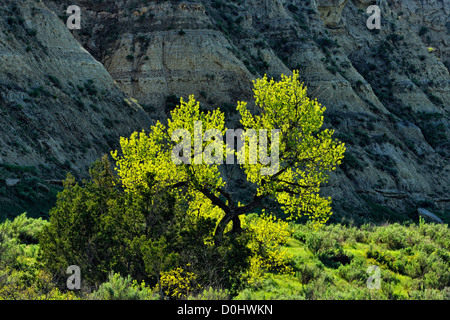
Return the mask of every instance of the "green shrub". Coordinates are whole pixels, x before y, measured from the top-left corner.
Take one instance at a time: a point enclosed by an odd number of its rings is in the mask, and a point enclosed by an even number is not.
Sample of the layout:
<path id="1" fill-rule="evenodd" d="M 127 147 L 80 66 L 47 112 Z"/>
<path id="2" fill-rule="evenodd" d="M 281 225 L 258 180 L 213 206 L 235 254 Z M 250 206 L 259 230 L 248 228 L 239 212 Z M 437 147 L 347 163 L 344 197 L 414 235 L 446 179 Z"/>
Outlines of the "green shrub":
<path id="1" fill-rule="evenodd" d="M 354 237 L 355 241 L 361 243 L 369 243 L 370 239 L 370 233 L 372 229 L 372 226 L 368 224 L 365 224 L 360 227 L 360 228 L 355 230 Z"/>
<path id="2" fill-rule="evenodd" d="M 379 243 L 383 243 L 386 244 L 387 248 L 391 250 L 398 250 L 407 247 L 408 245 L 406 241 L 407 237 L 407 232 L 405 228 L 396 223 L 397 224 L 390 225 L 383 228 L 379 228 L 377 232 L 377 237 L 376 241 Z"/>
<path id="3" fill-rule="evenodd" d="M 323 270 L 318 266 L 315 264 L 302 264 L 298 269 L 300 270 L 296 272 L 296 277 L 299 279 L 302 284 L 307 284 L 314 280 L 316 280 L 321 274 Z"/>
<path id="4" fill-rule="evenodd" d="M 312 253 L 316 254 L 329 248 L 330 248 L 330 245 L 328 239 L 322 237 L 320 233 L 316 232 L 311 232 L 306 235 L 306 237 L 305 242 L 306 246 Z"/>
<path id="5" fill-rule="evenodd" d="M 28 93 L 30 97 L 35 98 L 39 98 L 44 90 L 45 89 L 41 86 L 33 88 L 29 93 Z"/>
<path id="6" fill-rule="evenodd" d="M 56 77 L 52 75 L 48 75 L 48 79 L 52 82 L 55 87 L 60 88 L 61 88 L 61 84 L 60 80 Z"/>
<path id="7" fill-rule="evenodd" d="M 293 234 L 293 238 L 298 240 L 304 243 L 306 242 L 306 239 L 307 233 L 306 233 L 303 231 L 299 229 L 295 230 Z"/>
<path id="8" fill-rule="evenodd" d="M 416 290 L 409 292 L 410 299 L 415 300 L 450 300 L 450 288 L 445 288 L 443 291 L 432 289 Z"/>
<path id="9" fill-rule="evenodd" d="M 48 222 L 39 218 L 40 219 L 35 219 L 27 217 L 27 213 L 23 213 L 12 220 L 7 220 L 0 225 L 0 264 L 11 258 L 20 252 L 25 253 L 23 250 L 25 245 L 34 245 L 38 243 L 38 236 L 42 229 Z M 35 257 L 38 251 L 29 251 Z M 34 250 L 37 248 L 33 246 Z"/>
<path id="10" fill-rule="evenodd" d="M 400 41 L 404 40 L 404 37 L 394 33 L 387 35 L 386 40 L 390 41 L 395 44 Z"/>
<path id="11" fill-rule="evenodd" d="M 340 245 L 336 245 L 335 248 L 325 250 L 325 251 L 319 253 L 318 256 L 319 260 L 326 266 L 332 268 L 337 268 L 342 265 L 346 265 L 350 263 L 352 259 L 352 255 L 348 254 Z"/>
<path id="12" fill-rule="evenodd" d="M 16 24 L 16 20 L 12 17 L 8 17 L 7 19 L 7 23 L 11 26 L 15 24 Z"/>
<path id="13" fill-rule="evenodd" d="M 290 11 L 294 13 L 298 12 L 299 11 L 299 7 L 293 4 L 289 4 L 288 7 L 289 11 Z"/>
<path id="14" fill-rule="evenodd" d="M 431 258 L 433 259 L 428 259 L 427 263 L 428 269 L 424 276 L 424 283 L 427 288 L 437 289 L 441 290 L 447 287 L 450 287 L 450 265 L 442 260 L 438 258 Z"/>
<path id="15" fill-rule="evenodd" d="M 2 163 L 0 163 L 0 167 L 4 168 L 5 169 L 10 172 L 19 173 L 31 173 L 36 174 L 37 172 L 37 171 L 35 166 L 20 166 L 12 164 Z"/>
<path id="16" fill-rule="evenodd" d="M 342 167 L 347 170 L 351 169 L 360 170 L 364 169 L 364 166 L 362 162 L 356 157 L 347 149 L 345 153 L 345 156 L 342 162 Z"/>
<path id="17" fill-rule="evenodd" d="M 423 36 L 424 35 L 428 32 L 429 32 L 429 30 L 426 26 L 422 26 L 419 31 L 419 36 Z"/>
<path id="18" fill-rule="evenodd" d="M 36 36 L 37 34 L 37 30 L 33 29 L 29 29 L 25 32 L 27 32 L 27 35 L 32 36 Z"/>
<path id="19" fill-rule="evenodd" d="M 85 82 L 84 87 L 84 88 L 88 94 L 92 96 L 92 95 L 96 95 L 98 92 L 95 85 L 93 80 L 91 79 Z"/>
<path id="20" fill-rule="evenodd" d="M 337 44 L 337 43 L 331 39 L 325 36 L 319 38 L 318 39 L 317 37 L 316 42 L 319 46 L 319 47 L 323 49 L 328 48 L 332 48 L 338 45 Z"/>
<path id="21" fill-rule="evenodd" d="M 365 261 L 362 257 L 358 257 L 353 259 L 351 263 L 344 265 L 339 266 L 338 271 L 338 275 L 345 280 L 350 283 L 356 282 L 359 285 L 365 285 L 368 277 L 367 269 L 367 265 Z"/>
<path id="22" fill-rule="evenodd" d="M 326 69 L 332 73 L 334 75 L 335 75 L 339 72 L 339 68 L 338 68 L 334 66 L 327 66 Z"/>
<path id="23" fill-rule="evenodd" d="M 125 278 L 118 273 L 111 273 L 109 276 L 108 282 L 103 283 L 97 290 L 91 294 L 91 298 L 95 300 L 155 300 L 160 297 L 156 294 L 149 288 L 145 286 L 145 283 L 138 284 L 136 280 L 132 280 L 131 276 L 129 275 Z"/>
<path id="24" fill-rule="evenodd" d="M 323 299 L 326 295 L 326 294 L 329 289 L 336 290 L 336 286 L 333 285 L 333 281 L 331 277 L 325 274 L 321 277 L 320 277 L 315 281 L 313 281 L 306 285 L 302 286 L 301 294 L 304 295 L 305 299 L 310 300 L 314 300 Z"/>
<path id="25" fill-rule="evenodd" d="M 195 297 L 190 297 L 187 299 L 192 300 L 229 300 L 230 298 L 229 291 L 226 289 L 216 289 L 212 287 L 208 287 L 210 288 L 203 290 L 200 294 Z"/>

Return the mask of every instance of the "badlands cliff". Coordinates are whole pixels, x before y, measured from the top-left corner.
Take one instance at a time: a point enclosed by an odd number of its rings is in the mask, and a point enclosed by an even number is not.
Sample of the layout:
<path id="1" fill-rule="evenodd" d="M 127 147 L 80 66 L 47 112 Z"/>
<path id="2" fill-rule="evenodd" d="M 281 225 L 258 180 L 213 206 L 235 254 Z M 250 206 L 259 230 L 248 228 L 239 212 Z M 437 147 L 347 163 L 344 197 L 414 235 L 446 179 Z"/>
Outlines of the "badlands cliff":
<path id="1" fill-rule="evenodd" d="M 327 107 L 325 125 L 336 130 L 336 136 L 347 144 L 346 161 L 323 190 L 334 198 L 335 220 L 372 216 L 376 220 L 394 220 L 400 217 L 416 217 L 418 207 L 425 206 L 445 219 L 448 215 L 450 175 L 449 157 L 450 45 L 450 2 L 437 0 L 386 1 L 340 0 L 138 1 L 76 1 L 82 12 L 81 30 L 70 31 L 65 27 L 66 9 L 73 1 L 2 1 L 6 4 L 0 10 L 0 81 L 2 118 L 0 163 L 57 168 L 43 173 L 57 175 L 69 169 L 82 175 L 91 161 L 114 146 L 119 136 L 147 127 L 153 119 L 164 119 L 179 98 L 195 94 L 205 109 L 220 107 L 227 113 L 229 126 L 236 125 L 235 100 L 252 100 L 251 81 L 265 74 L 276 78 L 297 68 L 310 93 Z M 367 6 L 379 5 L 381 16 L 381 29 L 367 29 Z"/>

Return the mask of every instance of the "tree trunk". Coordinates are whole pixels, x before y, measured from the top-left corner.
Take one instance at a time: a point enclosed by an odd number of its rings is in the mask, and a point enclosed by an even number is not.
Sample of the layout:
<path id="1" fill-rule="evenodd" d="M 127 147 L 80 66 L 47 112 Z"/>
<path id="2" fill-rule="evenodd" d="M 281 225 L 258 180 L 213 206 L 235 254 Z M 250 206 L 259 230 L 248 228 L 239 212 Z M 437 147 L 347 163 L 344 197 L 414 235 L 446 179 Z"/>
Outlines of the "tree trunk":
<path id="1" fill-rule="evenodd" d="M 233 225 L 232 227 L 232 231 L 230 232 L 238 234 L 242 232 L 242 228 L 240 218 L 239 220 L 239 215 L 236 214 L 233 218 L 232 221 Z"/>
<path id="2" fill-rule="evenodd" d="M 214 235 L 214 242 L 216 246 L 220 245 L 222 243 L 225 229 L 229 222 L 230 224 L 231 220 L 232 222 L 233 216 L 231 213 L 227 213 L 219 222 L 216 228 Z"/>
<path id="3" fill-rule="evenodd" d="M 164 294 L 162 289 L 162 285 L 160 279 L 159 274 L 160 273 L 156 272 L 156 276 L 159 288 L 160 298 L 160 300 L 164 300 Z"/>
<path id="4" fill-rule="evenodd" d="M 214 241 L 215 245 L 219 245 L 222 243 L 225 229 L 230 222 L 232 222 L 232 228 L 231 233 L 235 233 L 237 234 L 241 232 L 242 230 L 241 222 L 240 221 L 239 216 L 236 212 L 232 212 L 227 214 L 219 221 L 219 223 L 216 228 L 214 236 Z"/>

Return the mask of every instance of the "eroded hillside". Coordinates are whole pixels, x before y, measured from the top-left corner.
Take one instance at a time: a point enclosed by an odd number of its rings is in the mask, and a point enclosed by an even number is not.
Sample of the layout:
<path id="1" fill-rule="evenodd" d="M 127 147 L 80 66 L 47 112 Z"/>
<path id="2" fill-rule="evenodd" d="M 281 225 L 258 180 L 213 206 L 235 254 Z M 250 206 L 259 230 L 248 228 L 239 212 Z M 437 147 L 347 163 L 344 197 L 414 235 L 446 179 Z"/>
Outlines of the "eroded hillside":
<path id="1" fill-rule="evenodd" d="M 50 181 L 65 179 L 66 172 L 71 171 L 79 177 L 87 176 L 87 167 L 101 155 L 118 145 L 119 137 L 150 126 L 150 117 L 121 91 L 102 64 L 93 58 L 73 37 L 67 28 L 56 15 L 41 2 L 33 1 L 3 1 L 0 10 L 0 156 L 0 188 L 2 217 L 18 210 L 29 210 L 26 206 L 21 208 L 20 203 L 25 200 L 44 202 L 48 201 L 48 194 L 52 188 Z"/>
<path id="2" fill-rule="evenodd" d="M 416 216 L 417 207 L 426 206 L 447 220 L 449 207 L 449 103 L 450 99 L 449 52 L 449 4 L 444 1 L 419 1 L 318 0 L 296 1 L 267 0 L 213 1 L 78 1 L 82 14 L 82 29 L 71 32 L 64 30 L 65 10 L 73 1 L 45 1 L 45 3 L 55 14 L 48 13 L 45 21 L 61 32 L 65 41 L 78 50 L 77 57 L 71 53 L 70 63 L 60 60 L 64 55 L 58 52 L 55 57 L 39 54 L 40 37 L 47 36 L 54 43 L 44 47 L 61 47 L 60 40 L 40 23 L 29 27 L 26 17 L 23 22 L 10 23 L 9 17 L 15 17 L 12 1 L 2 11 L 2 22 L 8 31 L 14 26 L 22 32 L 20 37 L 12 31 L 0 34 L 9 51 L 36 58 L 40 63 L 32 65 L 28 77 L 39 83 L 23 85 L 17 91 L 28 92 L 41 86 L 51 94 L 39 92 L 38 101 L 23 101 L 24 111 L 36 104 L 35 110 L 49 110 L 45 105 L 69 104 L 65 111 L 73 109 L 71 119 L 78 119 L 79 129 L 64 129 L 58 137 L 63 145 L 76 140 L 76 133 L 92 132 L 91 122 L 98 123 L 98 129 L 94 131 L 98 139 L 85 146 L 59 152 L 61 164 L 68 156 L 74 167 L 79 167 L 99 154 L 98 144 L 107 149 L 106 143 L 120 134 L 125 134 L 147 120 L 138 106 L 123 104 L 125 95 L 136 99 L 151 118 L 162 119 L 174 106 L 178 98 L 195 94 L 205 108 L 220 107 L 227 113 L 230 126 L 237 125 L 234 108 L 236 100 L 252 100 L 251 80 L 266 74 L 272 78 L 298 69 L 311 94 L 327 107 L 325 126 L 335 128 L 337 137 L 346 142 L 348 149 L 344 163 L 323 191 L 333 197 L 337 220 L 346 217 L 366 219 L 369 212 L 376 221 Z M 95 95 L 84 94 L 86 111 L 77 111 L 79 92 L 89 92 L 89 79 L 94 80 L 97 92 L 112 92 L 106 96 L 115 103 L 98 102 Z M 365 9 L 372 4 L 380 5 L 382 18 L 380 30 L 369 30 L 365 24 L 369 16 Z M 27 69 L 9 66 L 11 77 L 2 70 L 5 86 L 19 86 L 27 78 L 19 75 Z M 9 156 L 3 162 L 38 164 L 41 158 Z M 36 152 L 42 132 L 20 134 L 29 139 L 31 152 Z M 20 1 L 21 13 L 44 6 L 34 1 Z M 57 118 L 52 108 L 46 126 L 68 122 Z M 56 76 L 65 90 L 55 86 L 52 76 Z M 106 105 L 118 108 L 118 112 L 107 113 Z M 89 109 L 91 105 L 97 106 L 104 114 Z M 79 150 L 85 150 L 89 156 L 82 157 Z M 51 89 L 44 86 L 45 80 L 51 85 Z M 127 112 L 135 116 L 120 116 Z"/>

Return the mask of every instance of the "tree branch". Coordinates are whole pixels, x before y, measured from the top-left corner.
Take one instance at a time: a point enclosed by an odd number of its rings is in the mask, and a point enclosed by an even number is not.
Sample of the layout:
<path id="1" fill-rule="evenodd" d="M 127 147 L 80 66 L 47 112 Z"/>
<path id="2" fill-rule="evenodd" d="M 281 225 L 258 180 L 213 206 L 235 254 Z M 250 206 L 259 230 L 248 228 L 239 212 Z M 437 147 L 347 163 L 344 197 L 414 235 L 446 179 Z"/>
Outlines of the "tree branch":
<path id="1" fill-rule="evenodd" d="M 228 206 L 232 209 L 234 209 L 235 208 L 234 203 L 230 194 L 226 191 L 220 188 L 216 189 L 218 192 L 228 200 Z"/>
<path id="2" fill-rule="evenodd" d="M 172 189 L 184 186 L 186 186 L 188 182 L 187 181 L 183 181 L 181 182 L 176 183 L 173 185 L 168 186 L 165 188 L 169 188 Z"/>
<path id="3" fill-rule="evenodd" d="M 248 204 L 244 206 L 236 208 L 236 215 L 239 215 L 248 213 L 253 210 L 261 206 L 261 200 L 265 197 L 263 196 L 258 196 L 255 194 L 251 202 Z"/>
<path id="4" fill-rule="evenodd" d="M 225 204 L 221 199 L 216 196 L 209 190 L 205 187 L 200 187 L 196 189 L 199 191 L 209 199 L 210 199 L 213 204 L 216 205 L 223 210 L 226 214 L 230 214 L 232 212 L 231 211 L 230 207 Z"/>

